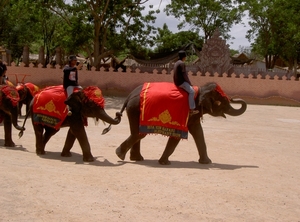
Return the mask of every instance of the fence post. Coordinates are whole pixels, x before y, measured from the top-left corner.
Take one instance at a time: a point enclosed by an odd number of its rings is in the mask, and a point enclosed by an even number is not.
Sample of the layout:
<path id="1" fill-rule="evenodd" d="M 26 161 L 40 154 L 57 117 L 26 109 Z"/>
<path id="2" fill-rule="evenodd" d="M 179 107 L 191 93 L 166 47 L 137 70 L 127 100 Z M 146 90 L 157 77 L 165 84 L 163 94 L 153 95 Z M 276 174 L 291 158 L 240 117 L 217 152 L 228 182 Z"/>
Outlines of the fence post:
<path id="1" fill-rule="evenodd" d="M 44 46 L 41 46 L 39 52 L 38 64 L 42 64 L 44 67 L 45 63 L 44 65 L 45 62 L 44 53 Z"/>
<path id="2" fill-rule="evenodd" d="M 23 51 L 23 55 L 22 62 L 23 62 L 25 67 L 29 67 L 29 48 L 26 44 L 26 46 L 24 46 Z"/>
<path id="3" fill-rule="evenodd" d="M 61 53 L 62 55 L 61 50 L 61 49 L 62 48 L 58 47 L 56 49 L 56 57 L 55 58 L 56 64 L 60 64 L 58 65 L 62 66 Z"/>

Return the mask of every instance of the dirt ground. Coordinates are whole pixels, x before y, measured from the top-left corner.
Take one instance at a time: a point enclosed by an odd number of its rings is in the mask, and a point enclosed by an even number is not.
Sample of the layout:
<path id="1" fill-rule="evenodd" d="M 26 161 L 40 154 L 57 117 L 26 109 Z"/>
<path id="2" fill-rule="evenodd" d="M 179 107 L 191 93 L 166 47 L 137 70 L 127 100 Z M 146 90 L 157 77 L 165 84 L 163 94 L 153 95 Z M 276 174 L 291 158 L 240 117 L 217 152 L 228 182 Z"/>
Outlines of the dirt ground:
<path id="1" fill-rule="evenodd" d="M 168 138 L 158 135 L 149 135 L 142 142 L 142 151 L 145 161 L 139 162 L 130 161 L 128 155 L 123 162 L 115 155 L 115 150 L 129 135 L 128 119 L 125 112 L 121 124 L 112 127 L 111 131 L 105 135 L 100 134 L 105 127 L 102 122 L 95 126 L 93 119 L 89 119 L 89 125 L 86 129 L 92 149 L 92 153 L 97 159 L 92 163 L 83 163 L 81 150 L 77 141 L 72 150 L 73 156 L 67 159 L 60 156 L 67 130 L 63 128 L 50 140 L 46 147 L 47 155 L 37 156 L 35 152 L 35 140 L 31 121 L 27 121 L 24 136 L 19 140 L 17 130 L 13 129 L 15 148 L 3 147 L 3 124 L 0 129 L 0 221 L 28 221 L 32 222 L 65 221 L 75 222 L 90 221 L 109 221 L 113 222 L 142 221 L 148 222 L 152 221 L 173 222 L 189 221 L 193 222 L 204 221 L 237 221 L 300 222 L 300 107 L 249 105 L 247 111 L 240 117 L 217 118 L 205 115 L 203 125 L 209 156 L 214 163 L 207 165 L 199 165 L 197 150 L 190 134 L 188 140 L 181 141 L 171 158 L 171 166 L 160 166 L 157 161 L 162 153 Z M 119 110 L 124 99 L 120 97 L 107 97 L 106 102 L 106 110 L 112 116 Z"/>

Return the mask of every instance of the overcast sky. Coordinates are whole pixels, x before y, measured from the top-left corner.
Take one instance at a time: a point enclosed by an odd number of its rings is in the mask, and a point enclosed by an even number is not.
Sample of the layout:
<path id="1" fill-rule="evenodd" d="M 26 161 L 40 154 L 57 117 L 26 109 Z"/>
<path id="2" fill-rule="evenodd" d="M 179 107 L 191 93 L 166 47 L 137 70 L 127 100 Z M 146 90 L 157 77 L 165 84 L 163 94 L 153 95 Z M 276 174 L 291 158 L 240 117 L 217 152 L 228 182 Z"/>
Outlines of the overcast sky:
<path id="1" fill-rule="evenodd" d="M 147 10 L 147 5 L 154 5 L 153 9 L 156 10 L 156 9 L 160 9 L 161 13 L 156 15 L 157 19 L 156 20 L 155 26 L 161 28 L 162 28 L 164 23 L 166 23 L 170 31 L 174 32 L 175 33 L 183 30 L 178 30 L 177 25 L 179 22 L 177 19 L 171 16 L 166 16 L 166 15 L 163 11 L 166 5 L 170 3 L 172 1 L 170 0 L 162 0 L 161 5 L 158 4 L 160 4 L 160 0 L 149 0 L 145 5 Z M 227 42 L 227 44 L 229 44 L 231 49 L 235 49 L 238 50 L 239 46 L 246 47 L 250 46 L 250 45 L 249 41 L 245 38 L 246 33 L 249 28 L 247 20 L 247 18 L 244 18 L 243 22 L 244 21 L 245 25 L 240 24 L 238 25 L 233 26 L 230 33 L 229 34 L 233 37 L 235 37 L 235 39 Z M 69 3 L 73 0 L 64 0 Z"/>
<path id="2" fill-rule="evenodd" d="M 178 30 L 177 26 L 179 22 L 175 17 L 170 16 L 166 16 L 166 15 L 163 11 L 166 5 L 170 3 L 172 1 L 170 0 L 162 0 L 161 6 L 160 4 L 159 6 L 160 0 L 149 0 L 149 2 L 145 5 L 154 5 L 153 10 L 160 9 L 161 13 L 156 15 L 157 19 L 156 20 L 155 26 L 158 27 L 162 28 L 164 23 L 166 23 L 170 31 L 174 33 L 178 32 L 179 31 L 184 31 L 182 30 Z M 232 27 L 231 31 L 229 34 L 233 37 L 235 37 L 235 39 L 227 42 L 227 44 L 229 44 L 231 49 L 235 49 L 238 50 L 240 45 L 241 46 L 246 47 L 250 46 L 250 42 L 246 39 L 245 35 L 249 28 L 247 20 L 247 18 L 242 19 L 244 20 L 245 25 L 241 24 L 236 25 Z"/>

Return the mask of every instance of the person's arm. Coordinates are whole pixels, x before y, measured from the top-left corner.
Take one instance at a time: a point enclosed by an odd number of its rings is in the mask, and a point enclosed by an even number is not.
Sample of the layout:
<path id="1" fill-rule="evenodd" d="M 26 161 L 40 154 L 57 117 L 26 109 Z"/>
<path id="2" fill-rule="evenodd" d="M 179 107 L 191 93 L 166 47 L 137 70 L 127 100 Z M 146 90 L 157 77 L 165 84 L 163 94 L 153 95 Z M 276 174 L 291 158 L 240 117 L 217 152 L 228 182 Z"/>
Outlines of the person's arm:
<path id="1" fill-rule="evenodd" d="M 183 62 L 181 69 L 182 67 L 182 73 L 184 80 L 190 84 L 191 85 L 192 85 L 189 79 L 188 75 L 186 71 L 186 67 L 184 63 Z"/>

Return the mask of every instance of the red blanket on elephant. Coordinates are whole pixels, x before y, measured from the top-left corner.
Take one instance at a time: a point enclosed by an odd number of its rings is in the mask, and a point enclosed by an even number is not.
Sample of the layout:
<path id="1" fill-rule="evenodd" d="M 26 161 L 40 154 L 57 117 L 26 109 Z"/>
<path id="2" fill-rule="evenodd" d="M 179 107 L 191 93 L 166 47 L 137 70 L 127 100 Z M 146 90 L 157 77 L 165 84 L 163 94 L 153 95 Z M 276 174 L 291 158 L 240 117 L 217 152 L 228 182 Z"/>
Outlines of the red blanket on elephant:
<path id="1" fill-rule="evenodd" d="M 65 119 L 67 115 L 67 107 L 64 102 L 67 98 L 67 95 L 62 85 L 57 86 L 51 86 L 44 89 L 36 94 L 34 98 L 33 112 L 34 112 L 33 120 L 35 124 L 41 124 L 49 126 L 54 128 L 58 130 Z M 101 90 L 97 87 L 93 86 L 90 86 L 83 89 L 83 93 L 85 94 L 86 101 L 81 102 L 87 102 L 87 100 L 91 100 L 97 105 L 104 108 L 105 101 L 102 94 Z M 85 126 L 87 126 L 87 117 L 84 121 Z M 79 91 L 76 88 L 75 91 Z"/>
<path id="2" fill-rule="evenodd" d="M 140 119 L 140 125 L 139 130 L 141 134 L 161 134 L 167 136 L 185 139 L 187 139 L 188 135 L 188 130 L 187 125 L 189 114 L 188 93 L 184 90 L 175 86 L 173 83 L 165 82 L 155 82 L 153 83 L 144 83 L 143 88 L 140 94 L 140 112 L 141 110 Z"/>
<path id="3" fill-rule="evenodd" d="M 12 105 L 15 106 L 17 105 L 20 99 L 19 95 L 15 87 L 13 86 L 6 85 L 2 85 L 0 89 L 1 91 L 1 93 L 5 94 L 5 97 L 11 100 Z M 2 102 L 2 97 L 0 97 L 0 105 Z"/>
<path id="4" fill-rule="evenodd" d="M 38 93 L 39 89 L 39 87 L 31 83 L 25 83 L 25 85 L 29 90 L 32 96 L 33 96 Z"/>
<path id="5" fill-rule="evenodd" d="M 33 96 L 38 93 L 39 89 L 39 87 L 31 83 L 26 83 L 24 84 L 23 84 L 16 86 L 17 90 L 18 90 L 22 89 L 26 86 L 32 96 Z"/>
<path id="6" fill-rule="evenodd" d="M 33 120 L 35 124 L 41 124 L 46 125 L 52 127 L 56 129 L 59 129 L 62 123 L 66 117 L 67 115 L 67 108 L 64 102 L 66 100 L 67 96 L 65 91 L 62 85 L 57 85 L 59 86 L 51 86 L 44 89 L 35 95 L 34 99 L 33 112 L 35 113 L 34 116 Z"/>
<path id="7" fill-rule="evenodd" d="M 18 103 L 20 99 L 19 95 L 16 89 L 15 88 L 15 87 L 7 85 L 1 85 L 0 90 L 1 90 L 1 94 L 5 94 L 5 96 L 0 96 L 0 104 L 1 106 L 3 97 L 10 99 L 11 102 L 13 106 L 17 106 Z M 3 116 L 0 115 L 0 124 L 3 120 Z"/>

